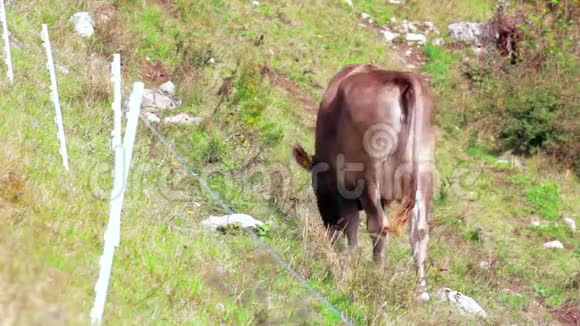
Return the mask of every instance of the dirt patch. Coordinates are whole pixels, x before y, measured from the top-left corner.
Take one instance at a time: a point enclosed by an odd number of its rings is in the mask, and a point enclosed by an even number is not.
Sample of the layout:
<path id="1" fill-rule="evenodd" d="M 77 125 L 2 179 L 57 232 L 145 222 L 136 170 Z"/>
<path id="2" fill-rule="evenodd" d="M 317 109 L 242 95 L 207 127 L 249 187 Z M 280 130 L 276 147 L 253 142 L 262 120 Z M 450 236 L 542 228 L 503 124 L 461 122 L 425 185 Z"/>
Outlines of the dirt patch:
<path id="1" fill-rule="evenodd" d="M 139 69 L 140 77 L 144 81 L 150 86 L 156 87 L 170 80 L 171 76 L 164 64 L 159 60 L 154 63 L 148 60 L 140 65 Z"/>
<path id="2" fill-rule="evenodd" d="M 264 65 L 261 70 L 261 73 L 265 76 L 275 85 L 280 88 L 284 90 L 290 98 L 298 102 L 310 112 L 316 112 L 318 104 L 309 94 L 303 90 L 294 82 L 287 77 L 282 74 L 275 71 L 266 65 Z"/>
<path id="3" fill-rule="evenodd" d="M 415 45 L 411 42 L 400 41 L 402 42 L 397 42 L 393 43 L 393 49 L 398 53 L 400 57 L 404 59 L 408 66 L 408 68 L 416 68 L 421 66 L 425 64 L 427 60 L 425 55 L 421 47 Z"/>
<path id="4" fill-rule="evenodd" d="M 392 47 L 395 53 L 407 64 L 407 68 L 414 69 L 423 65 L 426 63 L 426 58 L 421 46 L 414 44 L 414 42 L 408 42 L 404 40 L 398 41 L 392 41 Z M 385 42 L 385 45 L 389 44 L 384 39 L 382 31 L 385 29 L 374 22 L 371 22 L 367 19 L 365 19 L 361 16 L 359 16 L 359 25 L 364 26 L 373 31 L 379 36 L 381 40 Z M 425 77 L 424 73 L 420 73 Z"/>
<path id="5" fill-rule="evenodd" d="M 579 326 L 580 324 L 580 305 L 574 305 L 570 303 L 562 307 L 550 310 L 552 314 L 562 325 Z"/>

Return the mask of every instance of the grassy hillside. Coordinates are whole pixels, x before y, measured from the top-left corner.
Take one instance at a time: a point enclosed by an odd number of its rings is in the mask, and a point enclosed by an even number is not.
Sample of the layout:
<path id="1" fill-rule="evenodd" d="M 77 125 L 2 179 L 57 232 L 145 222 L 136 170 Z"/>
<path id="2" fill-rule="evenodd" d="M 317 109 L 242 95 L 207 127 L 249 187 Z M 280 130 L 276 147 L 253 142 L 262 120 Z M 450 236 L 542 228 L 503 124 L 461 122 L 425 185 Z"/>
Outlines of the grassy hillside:
<path id="1" fill-rule="evenodd" d="M 234 211 L 246 213 L 269 224 L 262 237 L 311 284 L 358 325 L 481 323 L 458 314 L 454 308 L 437 300 L 418 306 L 413 302 L 414 270 L 406 235 L 390 238 L 385 269 L 378 269 L 370 260 L 370 241 L 361 226 L 361 253 L 348 257 L 327 246 L 307 175 L 291 161 L 290 146 L 298 141 L 311 151 L 317 103 L 330 77 L 346 63 L 368 62 L 395 69 L 406 69 L 405 59 L 368 27 L 360 26 L 359 14 L 366 11 L 381 20 L 399 19 L 432 20 L 443 32 L 451 21 L 491 17 L 494 7 L 490 1 L 411 1 L 407 6 L 386 5 L 384 1 L 363 1 L 351 8 L 341 1 L 263 1 L 256 7 L 249 1 L 102 1 L 42 0 L 31 3 L 16 1 L 7 9 L 11 35 L 24 45 L 12 51 L 16 84 L 11 88 L 3 78 L 0 83 L 0 321 L 11 325 L 85 324 L 92 305 L 103 234 L 107 221 L 113 156 L 109 148 L 112 125 L 109 62 L 113 53 L 122 53 L 125 96 L 133 81 L 146 80 L 146 87 L 155 87 L 169 77 L 177 86 L 183 105 L 165 116 L 182 112 L 207 117 L 203 126 L 159 126 L 162 133 Z M 516 324 L 556 323 L 560 307 L 578 307 L 580 237 L 562 222 L 563 215 L 577 220 L 579 188 L 576 176 L 539 155 L 506 163 L 472 143 L 467 128 L 457 123 L 460 110 L 474 105 L 475 98 L 460 71 L 460 58 L 473 55 L 428 44 L 425 50 L 427 65 L 419 69 L 428 74 L 439 96 L 440 137 L 437 154 L 439 181 L 431 240 L 428 279 L 431 294 L 440 287 L 451 287 L 476 299 L 490 315 L 489 324 Z M 225 234 L 206 233 L 198 225 L 205 217 L 227 213 L 206 193 L 152 133 L 140 123 L 122 221 L 121 245 L 116 253 L 105 316 L 108 324 L 276 325 L 280 324 L 335 325 L 341 321 L 271 258 L 253 239 L 235 229 Z M 49 25 L 56 63 L 69 69 L 58 76 L 71 169 L 66 173 L 61 166 L 43 49 L 38 36 L 42 22 Z M 90 11 L 98 26 L 94 37 L 88 40 L 75 36 L 67 19 L 77 11 Z M 545 249 L 543 242 L 560 239 L 565 250 Z M 536 218 L 549 225 L 535 228 L 529 223 Z M 217 94 L 224 84 L 227 95 Z"/>

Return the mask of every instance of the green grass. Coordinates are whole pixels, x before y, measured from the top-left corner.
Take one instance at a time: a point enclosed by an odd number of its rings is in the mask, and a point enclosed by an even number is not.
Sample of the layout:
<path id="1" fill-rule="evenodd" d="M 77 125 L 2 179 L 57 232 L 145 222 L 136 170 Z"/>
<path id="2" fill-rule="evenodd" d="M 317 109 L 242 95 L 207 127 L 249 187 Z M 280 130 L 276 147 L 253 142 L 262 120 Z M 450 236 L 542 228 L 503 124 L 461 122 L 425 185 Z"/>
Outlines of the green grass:
<path id="1" fill-rule="evenodd" d="M 526 198 L 533 206 L 536 212 L 544 219 L 554 221 L 558 220 L 560 218 L 559 211 L 559 205 L 560 201 L 559 194 L 559 186 L 551 182 L 536 185 L 527 190 L 525 194 Z"/>
<path id="2" fill-rule="evenodd" d="M 268 224 L 260 233 L 271 246 L 333 304 L 359 324 L 465 323 L 465 319 L 446 304 L 434 302 L 417 306 L 412 298 L 415 279 L 407 236 L 390 238 L 386 267 L 380 270 L 370 260 L 370 240 L 361 227 L 360 253 L 351 257 L 330 250 L 323 236 L 307 173 L 291 162 L 290 145 L 299 142 L 312 149 L 314 114 L 294 93 L 259 72 L 264 64 L 295 85 L 308 102 L 317 103 L 329 78 L 345 63 L 368 62 L 399 69 L 396 58 L 375 34 L 357 26 L 358 19 L 348 6 L 329 1 L 299 4 L 293 1 L 263 2 L 257 8 L 244 1 L 173 2 L 169 9 L 161 3 L 120 2 L 112 34 L 101 32 L 91 41 L 71 37 L 68 14 L 84 9 L 98 12 L 100 3 L 38 1 L 34 7 L 18 2 L 11 6 L 9 20 L 13 36 L 31 47 L 27 50 L 13 49 L 17 85 L 0 84 L 0 277 L 0 312 L 8 311 L 18 324 L 78 324 L 88 322 L 108 212 L 112 157 L 108 142 L 112 124 L 108 75 L 109 54 L 120 50 L 125 61 L 124 91 L 127 95 L 145 56 L 165 62 L 185 103 L 176 111 L 205 116 L 208 122 L 198 127 L 160 126 L 160 131 L 175 144 L 179 153 L 235 211 L 252 215 Z M 225 213 L 151 133 L 140 124 L 122 220 L 122 240 L 115 259 L 105 319 L 110 324 L 289 324 L 335 325 L 340 321 L 250 238 L 236 229 L 216 234 L 203 233 L 198 223 L 209 216 Z M 526 170 L 498 165 L 496 156 L 464 143 L 464 133 L 443 133 L 437 151 L 439 183 L 430 250 L 428 277 L 431 290 L 448 286 L 475 298 L 490 313 L 492 323 L 528 324 L 552 318 L 547 310 L 576 298 L 575 290 L 565 286 L 578 268 L 578 235 L 555 223 L 559 216 L 577 212 L 577 179 L 549 168 L 540 158 L 525 161 Z M 71 73 L 59 77 L 71 167 L 69 174 L 61 168 L 43 53 L 36 36 L 41 22 L 49 22 L 58 64 L 70 67 Z M 484 17 L 488 2 L 456 2 L 458 16 L 444 17 L 441 11 L 450 5 L 423 5 L 411 17 L 413 6 L 400 8 L 369 0 L 363 4 L 379 19 L 400 18 L 424 19 L 426 12 L 438 12 L 433 20 L 438 24 L 451 19 Z M 447 50 L 430 46 L 426 49 L 438 92 L 461 84 Z M 232 95 L 213 113 L 221 98 L 215 94 L 225 78 L 234 76 Z M 555 252 L 540 246 L 546 239 L 561 239 L 567 249 Z M 537 214 L 554 223 L 547 227 L 530 228 L 529 221 Z M 477 267 L 482 260 L 498 261 L 487 270 Z M 460 105 L 461 98 L 444 98 L 445 104 Z"/>
<path id="3" fill-rule="evenodd" d="M 422 69 L 429 74 L 431 78 L 431 82 L 436 86 L 440 84 L 445 83 L 450 77 L 450 66 L 455 63 L 458 59 L 458 55 L 449 53 L 441 47 L 430 43 L 429 43 L 424 46 L 423 50 L 426 56 L 427 60 L 427 64 Z"/>

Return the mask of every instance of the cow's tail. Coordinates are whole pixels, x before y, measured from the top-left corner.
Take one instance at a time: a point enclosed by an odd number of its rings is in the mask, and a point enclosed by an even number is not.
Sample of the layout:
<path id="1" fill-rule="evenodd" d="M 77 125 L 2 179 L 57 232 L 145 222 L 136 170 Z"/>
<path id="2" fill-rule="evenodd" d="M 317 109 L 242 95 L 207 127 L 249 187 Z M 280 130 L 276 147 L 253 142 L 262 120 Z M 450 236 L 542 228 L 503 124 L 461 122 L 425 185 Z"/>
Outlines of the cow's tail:
<path id="1" fill-rule="evenodd" d="M 430 103 L 424 102 L 431 100 L 424 97 L 425 88 L 417 76 L 409 75 L 407 79 L 409 87 L 402 95 L 406 113 L 408 121 L 410 127 L 405 152 L 408 153 L 403 161 L 411 163 L 399 168 L 406 169 L 411 173 L 411 186 L 406 188 L 406 192 L 403 197 L 401 209 L 393 219 L 388 228 L 389 232 L 400 235 L 415 205 L 415 197 L 418 190 L 421 189 L 419 174 L 419 166 L 421 159 L 420 146 L 418 145 L 425 141 L 423 138 L 425 131 L 424 119 L 428 119 L 431 113 Z M 408 175 L 407 172 L 402 175 Z"/>

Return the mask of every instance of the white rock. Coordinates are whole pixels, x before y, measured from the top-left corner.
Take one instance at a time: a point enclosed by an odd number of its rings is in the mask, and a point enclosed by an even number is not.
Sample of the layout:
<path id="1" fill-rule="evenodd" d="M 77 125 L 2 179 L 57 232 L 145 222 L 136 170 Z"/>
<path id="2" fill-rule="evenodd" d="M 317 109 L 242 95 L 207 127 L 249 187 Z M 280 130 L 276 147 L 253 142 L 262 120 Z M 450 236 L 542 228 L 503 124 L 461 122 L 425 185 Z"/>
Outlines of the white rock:
<path id="1" fill-rule="evenodd" d="M 431 32 L 435 32 L 436 30 L 434 23 L 429 21 L 424 22 L 423 24 L 427 30 Z"/>
<path id="2" fill-rule="evenodd" d="M 260 4 L 260 2 L 255 0 L 253 0 L 252 3 L 253 6 L 259 6 Z"/>
<path id="3" fill-rule="evenodd" d="M 413 42 L 417 42 L 420 44 L 425 44 L 427 41 L 427 39 L 425 35 L 416 33 L 407 33 L 406 36 L 406 40 L 409 41 Z"/>
<path id="4" fill-rule="evenodd" d="M 230 225 L 238 225 L 243 228 L 255 229 L 264 223 L 248 215 L 244 214 L 230 214 L 232 215 L 216 216 L 211 216 L 207 219 L 201 222 L 203 226 L 215 231 L 216 230 L 226 227 Z"/>
<path id="5" fill-rule="evenodd" d="M 412 52 L 412 50 L 408 49 L 410 50 L 405 51 L 404 55 L 407 57 L 411 56 Z"/>
<path id="6" fill-rule="evenodd" d="M 532 226 L 538 227 L 541 226 L 541 222 L 538 220 L 534 220 L 530 223 L 531 225 Z"/>
<path id="7" fill-rule="evenodd" d="M 554 241 L 547 242 L 543 244 L 543 247 L 547 248 L 558 249 L 564 249 L 564 248 L 563 244 L 559 241 L 558 240 L 554 240 Z"/>
<path id="8" fill-rule="evenodd" d="M 389 3 L 394 4 L 404 4 L 404 1 L 402 0 L 389 0 Z"/>
<path id="9" fill-rule="evenodd" d="M 396 24 L 398 20 L 397 19 L 396 17 L 391 17 L 390 21 L 392 22 L 390 23 Z"/>
<path id="10" fill-rule="evenodd" d="M 168 81 L 160 85 L 159 89 L 165 93 L 169 95 L 173 95 L 175 94 L 175 90 L 176 88 L 173 82 L 172 81 Z"/>
<path id="11" fill-rule="evenodd" d="M 382 32 L 384 37 L 387 42 L 391 42 L 401 34 L 390 32 L 392 31 L 384 30 Z"/>
<path id="12" fill-rule="evenodd" d="M 471 22 L 459 22 L 448 25 L 448 31 L 451 36 L 456 40 L 472 44 L 476 44 L 483 43 L 495 34 L 491 25 L 487 23 Z"/>
<path id="13" fill-rule="evenodd" d="M 486 269 L 486 270 L 490 268 L 491 264 L 487 261 L 480 261 L 479 263 L 479 267 L 482 269 Z"/>
<path id="14" fill-rule="evenodd" d="M 366 13 L 362 12 L 364 13 L 361 13 L 361 17 L 366 20 L 372 18 L 370 14 Z"/>
<path id="15" fill-rule="evenodd" d="M 431 42 L 435 45 L 439 46 L 443 45 L 444 41 L 442 38 L 437 38 L 435 39 Z"/>
<path id="16" fill-rule="evenodd" d="M 413 22 L 409 22 L 408 24 L 407 22 L 407 30 L 411 31 L 412 32 L 417 32 L 418 30 L 417 24 Z"/>
<path id="17" fill-rule="evenodd" d="M 570 228 L 574 233 L 576 230 L 576 225 L 575 220 L 569 217 L 564 217 L 564 221 Z"/>
<path id="18" fill-rule="evenodd" d="M 426 302 L 430 300 L 430 295 L 426 292 L 422 292 L 416 297 L 417 301 L 422 302 Z"/>
<path id="19" fill-rule="evenodd" d="M 94 30 L 95 24 L 93 20 L 88 12 L 78 12 L 73 15 L 70 19 L 74 25 L 74 29 L 77 34 L 83 37 L 90 37 L 94 34 Z"/>
<path id="20" fill-rule="evenodd" d="M 350 0 L 345 0 L 347 4 L 351 6 L 352 8 L 353 4 L 351 0 Z"/>
<path id="21" fill-rule="evenodd" d="M 156 115 L 153 113 L 149 112 L 145 112 L 145 116 L 148 121 L 154 123 L 158 123 L 160 122 L 160 118 Z"/>
<path id="22" fill-rule="evenodd" d="M 208 61 L 209 64 L 214 64 L 216 62 L 215 59 L 216 58 L 211 57 Z"/>
<path id="23" fill-rule="evenodd" d="M 145 89 L 143 95 L 142 107 L 154 110 L 161 110 L 174 109 L 181 105 L 181 100 L 175 100 L 161 91 L 156 89 Z"/>
<path id="24" fill-rule="evenodd" d="M 60 73 L 64 74 L 68 74 L 69 72 L 68 68 L 65 67 L 61 65 L 55 64 L 55 69 Z"/>
<path id="25" fill-rule="evenodd" d="M 165 123 L 176 124 L 193 124 L 198 125 L 200 124 L 205 120 L 201 117 L 193 117 L 189 115 L 184 113 L 180 113 L 180 114 L 170 117 L 165 118 L 164 121 Z"/>
<path id="26" fill-rule="evenodd" d="M 487 313 L 483 309 L 475 300 L 457 291 L 455 291 L 449 288 L 442 288 L 436 291 L 436 295 L 441 301 L 446 299 L 458 308 L 461 313 L 474 315 L 486 318 L 488 317 Z"/>

